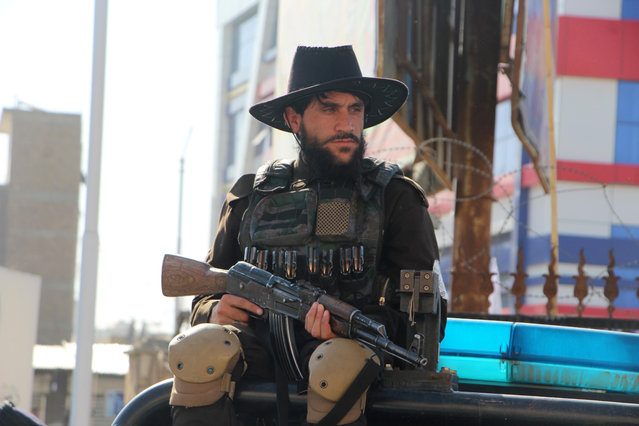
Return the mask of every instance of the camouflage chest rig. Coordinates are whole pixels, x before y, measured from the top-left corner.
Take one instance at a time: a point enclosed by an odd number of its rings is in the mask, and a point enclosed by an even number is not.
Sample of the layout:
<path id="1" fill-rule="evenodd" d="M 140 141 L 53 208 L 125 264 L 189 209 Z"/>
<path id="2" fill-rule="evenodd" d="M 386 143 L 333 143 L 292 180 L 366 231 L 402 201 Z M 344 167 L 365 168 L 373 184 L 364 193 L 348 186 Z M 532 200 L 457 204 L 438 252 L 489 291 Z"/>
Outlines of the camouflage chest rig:
<path id="1" fill-rule="evenodd" d="M 239 242 L 244 251 L 246 261 L 280 276 L 293 281 L 305 281 L 324 289 L 330 294 L 359 307 L 369 302 L 372 298 L 383 234 L 384 208 L 384 189 L 393 177 L 402 173 L 397 165 L 367 158 L 362 161 L 362 170 L 358 181 L 347 187 L 339 187 L 319 181 L 296 180 L 293 176 L 293 160 L 279 160 L 262 166 L 256 174 L 253 191 L 240 228 Z"/>

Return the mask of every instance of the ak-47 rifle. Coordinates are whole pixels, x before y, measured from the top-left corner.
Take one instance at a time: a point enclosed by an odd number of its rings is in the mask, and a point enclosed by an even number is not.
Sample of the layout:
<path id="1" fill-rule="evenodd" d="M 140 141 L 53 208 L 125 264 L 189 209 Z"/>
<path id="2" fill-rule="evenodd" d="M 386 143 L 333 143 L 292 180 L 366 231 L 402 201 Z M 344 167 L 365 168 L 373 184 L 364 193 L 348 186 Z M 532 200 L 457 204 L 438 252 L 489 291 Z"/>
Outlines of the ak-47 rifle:
<path id="1" fill-rule="evenodd" d="M 276 338 L 275 351 L 290 378 L 300 380 L 302 376 L 293 335 L 291 320 L 303 321 L 313 302 L 321 303 L 331 314 L 330 319 L 333 332 L 338 335 L 358 340 L 383 351 L 417 368 L 425 367 L 428 361 L 425 357 L 397 345 L 388 339 L 384 325 L 373 320 L 364 315 L 356 308 L 338 299 L 327 294 L 324 290 L 306 283 L 293 283 L 245 262 L 239 262 L 227 270 L 213 268 L 206 263 L 174 255 L 165 255 L 162 272 L 162 290 L 164 295 L 170 297 L 222 293 L 227 293 L 243 297 L 261 307 L 264 312 L 261 318 L 268 318 L 270 327 Z"/>

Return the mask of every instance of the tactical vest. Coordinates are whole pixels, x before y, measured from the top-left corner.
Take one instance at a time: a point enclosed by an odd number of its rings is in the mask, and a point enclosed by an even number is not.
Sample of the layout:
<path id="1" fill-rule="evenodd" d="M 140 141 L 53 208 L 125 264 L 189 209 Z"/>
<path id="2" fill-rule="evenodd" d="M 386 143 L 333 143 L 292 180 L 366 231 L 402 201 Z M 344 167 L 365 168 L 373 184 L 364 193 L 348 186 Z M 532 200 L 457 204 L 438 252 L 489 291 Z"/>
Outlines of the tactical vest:
<path id="1" fill-rule="evenodd" d="M 279 160 L 262 166 L 257 172 L 248 207 L 242 219 L 239 237 L 240 246 L 244 251 L 245 261 L 292 281 L 306 281 L 325 290 L 330 294 L 356 306 L 368 303 L 373 294 L 383 236 L 384 208 L 384 189 L 394 176 L 403 174 L 397 165 L 367 158 L 362 161 L 361 174 L 358 180 L 347 187 L 334 185 L 320 181 L 309 181 L 293 178 L 293 162 L 289 160 Z"/>

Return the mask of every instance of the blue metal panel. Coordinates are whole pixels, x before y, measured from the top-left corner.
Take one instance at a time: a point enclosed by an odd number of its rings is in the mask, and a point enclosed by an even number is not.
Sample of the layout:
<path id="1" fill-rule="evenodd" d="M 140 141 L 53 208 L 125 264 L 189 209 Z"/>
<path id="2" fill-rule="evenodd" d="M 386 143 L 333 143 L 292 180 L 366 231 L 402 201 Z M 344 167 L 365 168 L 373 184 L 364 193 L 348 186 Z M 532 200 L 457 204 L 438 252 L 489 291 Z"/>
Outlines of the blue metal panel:
<path id="1" fill-rule="evenodd" d="M 639 20 L 639 0 L 623 0 L 621 18 L 631 20 Z"/>
<path id="2" fill-rule="evenodd" d="M 620 80 L 618 83 L 618 90 L 617 121 L 628 124 L 632 123 L 639 124 L 639 82 L 631 81 L 624 81 Z"/>
<path id="3" fill-rule="evenodd" d="M 619 294 L 617 298 L 614 302 L 614 306 L 618 309 L 622 309 L 626 308 L 635 310 L 639 309 L 639 300 L 636 293 L 638 286 L 637 282 L 634 277 L 639 277 L 639 269 L 627 269 L 615 268 L 615 275 L 622 277 L 617 283 L 619 290 Z M 592 277 L 588 284 L 591 290 L 591 297 L 595 297 L 605 301 L 603 294 L 603 289 L 605 285 L 605 275 Z M 542 285 L 545 283 L 545 277 L 539 276 L 533 276 L 526 279 L 527 286 Z M 527 300 L 532 304 L 537 304 L 546 303 L 545 296 L 537 296 L 536 298 L 531 297 Z M 563 276 L 559 280 L 559 284 L 574 285 L 574 278 Z M 564 303 L 576 305 L 576 299 Z M 577 267 L 575 265 L 575 272 Z"/>
<path id="4" fill-rule="evenodd" d="M 501 321 L 474 320 L 454 318 L 451 318 L 447 320 L 445 336 L 440 345 L 440 354 L 445 355 L 456 355 L 478 357 L 505 358 L 509 351 L 512 323 Z"/>
<path id="5" fill-rule="evenodd" d="M 615 162 L 622 164 L 639 164 L 639 82 L 629 81 L 619 81 L 618 86 L 617 120 L 615 150 Z M 624 1 L 624 10 L 627 9 L 629 13 L 634 9 L 639 16 L 639 1 L 635 1 L 634 6 Z"/>
<path id="6" fill-rule="evenodd" d="M 550 236 L 546 235 L 547 236 L 539 236 L 529 237 L 519 240 L 524 243 L 525 253 L 524 261 L 526 266 L 542 263 L 548 263 L 550 256 Z"/>
<path id="7" fill-rule="evenodd" d="M 618 239 L 639 239 L 639 226 L 633 226 L 611 225 L 611 237 Z"/>
<path id="8" fill-rule="evenodd" d="M 639 372 L 639 335 L 635 334 L 569 327 L 517 323 L 513 327 L 513 332 L 509 359 L 520 361 L 540 362 L 602 368 L 620 369 Z"/>
<path id="9" fill-rule="evenodd" d="M 607 265 L 609 262 L 608 251 L 613 248 L 617 266 L 629 263 L 635 264 L 637 257 L 638 249 L 636 241 L 625 238 L 605 238 L 585 236 L 563 235 L 559 234 L 559 262 L 564 263 L 578 263 L 579 259 L 579 250 L 583 247 L 586 259 L 588 265 Z M 550 237 L 547 235 L 527 238 L 526 245 L 528 256 L 525 260 L 526 266 L 538 264 L 547 264 L 550 259 Z"/>
<path id="10" fill-rule="evenodd" d="M 633 123 L 629 124 L 618 122 L 616 127 L 615 146 L 615 163 L 622 164 L 628 164 L 639 165 L 639 124 Z"/>

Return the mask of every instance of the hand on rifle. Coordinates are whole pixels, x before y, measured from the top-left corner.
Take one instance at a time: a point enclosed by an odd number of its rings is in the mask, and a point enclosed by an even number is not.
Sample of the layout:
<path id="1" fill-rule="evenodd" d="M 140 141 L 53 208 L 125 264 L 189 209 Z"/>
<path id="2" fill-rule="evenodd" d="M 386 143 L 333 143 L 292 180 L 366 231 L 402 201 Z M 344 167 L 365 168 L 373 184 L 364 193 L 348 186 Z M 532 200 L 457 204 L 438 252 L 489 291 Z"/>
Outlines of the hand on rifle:
<path id="1" fill-rule="evenodd" d="M 315 301 L 312 305 L 305 318 L 305 329 L 315 338 L 323 340 L 327 340 L 338 336 L 333 333 L 330 323 L 330 312 L 325 309 L 323 305 Z"/>
<path id="2" fill-rule="evenodd" d="M 210 323 L 219 324 L 229 324 L 235 322 L 244 325 L 248 325 L 249 315 L 254 314 L 257 316 L 261 316 L 263 312 L 262 308 L 246 299 L 241 297 L 225 293 L 214 307 L 211 312 L 209 320 Z"/>

